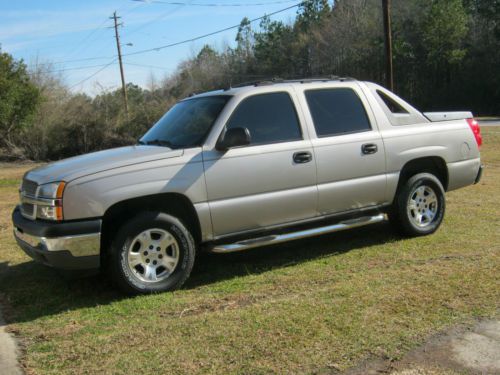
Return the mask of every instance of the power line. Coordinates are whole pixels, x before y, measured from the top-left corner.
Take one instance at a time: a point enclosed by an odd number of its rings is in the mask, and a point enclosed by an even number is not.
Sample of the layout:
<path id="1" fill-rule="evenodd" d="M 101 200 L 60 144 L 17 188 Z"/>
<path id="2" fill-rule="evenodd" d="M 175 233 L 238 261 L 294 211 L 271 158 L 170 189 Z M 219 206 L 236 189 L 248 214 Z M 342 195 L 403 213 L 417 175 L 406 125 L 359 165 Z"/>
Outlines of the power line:
<path id="1" fill-rule="evenodd" d="M 86 61 L 105 60 L 110 59 L 116 57 L 114 56 L 104 56 L 102 57 L 91 57 L 78 59 L 68 60 L 64 60 L 60 61 L 43 63 L 39 64 L 40 65 L 57 65 L 67 63 L 79 62 Z"/>
<path id="2" fill-rule="evenodd" d="M 82 49 L 81 48 L 86 41 L 90 41 L 95 40 L 97 36 L 95 33 L 110 29 L 103 26 L 109 21 L 107 16 L 103 21 L 80 41 L 75 49 L 68 53 L 65 57 L 69 57 L 75 54 L 78 50 L 82 51 L 89 47 L 87 46 Z M 76 59 L 56 61 L 56 62 L 40 63 L 36 65 L 57 65 L 67 63 L 98 60 L 103 60 L 113 58 L 113 56 L 108 56 L 106 57 L 96 57 Z M 129 14 L 139 8 L 146 4 L 144 3 L 133 6 L 122 14 L 122 17 Z M 54 70 L 53 72 L 64 71 L 69 70 L 73 70 L 73 68 L 66 69 Z M 126 7 L 126 5 L 122 5 L 117 11 L 118 12 Z M 86 67 L 78 67 L 74 70 L 83 69 Z M 88 66 L 91 67 L 96 67 L 100 65 Z M 94 37 L 92 40 L 90 39 L 93 35 Z M 51 73 L 52 71 L 46 71 Z"/>
<path id="3" fill-rule="evenodd" d="M 90 65 L 74 67 L 58 69 L 52 69 L 42 70 L 42 73 L 56 73 L 68 71 L 79 70 L 83 70 L 92 68 L 101 67 L 105 66 L 107 64 L 99 64 L 97 65 Z M 41 65 L 39 64 L 34 66 L 36 67 L 35 68 L 39 65 Z M 30 74 L 34 74 L 36 73 L 32 73 Z"/>
<path id="4" fill-rule="evenodd" d="M 230 30 L 239 28 L 241 24 L 238 24 L 219 30 L 206 34 L 170 44 L 160 46 L 129 53 L 122 55 L 124 56 L 128 56 L 140 54 L 149 52 L 156 51 L 199 40 L 211 36 L 225 32 Z M 79 62 L 85 61 L 106 60 L 112 58 L 116 58 L 116 56 L 103 56 L 101 57 L 92 57 L 77 59 L 63 61 L 53 62 L 46 64 L 54 64 L 54 65 L 66 63 Z M 286 11 L 297 7 L 304 4 L 307 0 L 296 4 L 265 15 L 251 20 L 248 22 L 253 23 L 263 19 Z"/>
<path id="5" fill-rule="evenodd" d="M 69 57 L 75 55 L 75 53 L 81 49 L 85 42 L 91 38 L 96 32 L 105 30 L 107 28 L 103 27 L 108 21 L 107 17 L 106 19 L 95 28 L 88 34 L 79 42 L 77 43 L 76 48 L 69 52 L 65 57 Z M 85 46 L 84 49 L 86 48 Z"/>
<path id="6" fill-rule="evenodd" d="M 182 6 L 177 6 L 177 7 L 159 15 L 159 16 L 148 22 L 146 22 L 134 29 L 129 32 L 126 32 L 125 35 L 127 38 L 131 35 L 145 28 L 150 26 L 152 24 L 178 11 L 184 7 Z"/>
<path id="7" fill-rule="evenodd" d="M 263 6 L 290 3 L 296 0 L 283 0 L 266 2 L 254 3 L 204 3 L 182 2 L 171 1 L 151 0 L 131 0 L 134 1 L 144 3 L 150 3 L 170 5 L 192 6 L 207 7 L 242 7 L 259 6 Z"/>
<path id="8" fill-rule="evenodd" d="M 141 54 L 149 52 L 158 51 L 167 48 L 173 47 L 179 45 L 196 41 L 211 36 L 222 33 L 229 30 L 239 28 L 241 24 L 237 24 L 226 28 L 209 33 L 181 41 L 169 44 L 156 47 L 128 53 L 122 56 L 129 56 Z M 260 17 L 249 20 L 249 23 L 253 23 L 276 14 L 292 9 L 304 4 L 304 2 L 299 3 L 274 12 L 265 15 Z"/>
<path id="9" fill-rule="evenodd" d="M 133 7 L 122 13 L 122 17 L 123 17 L 129 14 L 134 11 L 140 7 L 141 7 L 145 4 L 138 4 L 137 6 Z M 117 10 L 117 12 L 120 12 L 125 6 L 124 4 L 122 7 Z"/>
<path id="10" fill-rule="evenodd" d="M 188 43 L 208 37 L 214 35 L 233 29 L 240 27 L 240 24 L 232 26 L 226 28 L 202 35 L 185 40 L 165 45 L 143 50 L 121 55 L 124 56 L 128 56 L 141 54 L 154 51 L 158 51 L 163 49 L 168 48 L 182 44 Z M 263 19 L 274 15 L 297 7 L 305 3 L 303 1 L 296 4 L 265 15 L 257 18 L 251 19 L 248 23 L 253 23 Z M 118 57 L 114 57 L 112 61 L 107 64 L 103 66 L 97 71 L 88 77 L 74 85 L 68 89 L 71 89 L 85 82 L 93 77 L 108 67 L 116 61 L 117 61 Z M 86 59 L 86 60 L 99 59 L 103 59 L 104 57 L 99 58 L 95 57 Z"/>
<path id="11" fill-rule="evenodd" d="M 88 41 L 91 42 L 90 38 L 95 35 L 97 31 L 101 32 L 107 29 L 109 29 L 109 27 L 104 27 L 104 26 L 108 21 L 109 16 L 108 18 L 107 16 L 101 23 L 81 40 L 77 45 L 75 49 L 66 56 L 69 57 L 73 55 L 78 51 L 82 51 L 88 48 L 89 44 L 85 45 L 83 49 L 81 48 L 84 44 L 84 43 Z M 145 4 L 139 4 L 136 6 L 132 6 L 129 10 L 122 14 L 122 16 L 126 15 L 144 5 Z M 117 14 L 119 12 L 127 6 L 124 3 L 117 11 L 116 9 Z"/>
<path id="12" fill-rule="evenodd" d="M 129 62 L 125 61 L 124 64 L 127 65 L 142 67 L 157 69 L 166 70 L 172 70 L 169 68 L 163 67 L 154 65 L 140 64 L 139 63 Z"/>
<path id="13" fill-rule="evenodd" d="M 92 78 L 111 65 L 116 62 L 117 58 L 114 58 L 112 61 L 105 65 L 100 69 L 95 72 L 89 76 L 75 84 L 69 87 L 68 90 L 70 90 L 79 85 L 87 81 Z"/>
<path id="14" fill-rule="evenodd" d="M 134 11 L 141 7 L 145 5 L 144 3 L 140 3 L 135 6 L 132 7 L 123 13 L 122 14 L 122 18 Z M 105 47 L 109 44 L 109 40 L 104 47 L 104 48 L 99 50 L 99 54 L 100 53 L 108 47 Z M 118 10 L 115 12 L 119 13 L 120 11 L 120 9 L 122 9 L 125 7 L 123 6 Z M 123 21 L 122 24 L 123 26 Z"/>

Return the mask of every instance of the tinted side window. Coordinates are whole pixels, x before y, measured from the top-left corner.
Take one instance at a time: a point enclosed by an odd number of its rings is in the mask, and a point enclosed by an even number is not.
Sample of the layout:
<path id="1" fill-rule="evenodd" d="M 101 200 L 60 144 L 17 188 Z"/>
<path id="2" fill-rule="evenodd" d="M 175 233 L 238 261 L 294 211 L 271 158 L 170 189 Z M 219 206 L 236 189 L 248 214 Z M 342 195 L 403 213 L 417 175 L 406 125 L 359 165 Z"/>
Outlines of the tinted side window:
<path id="1" fill-rule="evenodd" d="M 267 94 L 257 95 L 244 99 L 239 105 L 233 113 L 227 124 L 227 128 L 241 127 L 245 127 L 249 129 L 251 137 L 251 144 L 258 144 L 273 143 L 303 139 L 294 105 L 290 97 L 287 93 L 271 93 Z"/>
<path id="2" fill-rule="evenodd" d="M 229 96 L 213 96 L 189 99 L 180 102 L 173 106 L 140 140 L 143 144 L 162 144 L 172 148 L 183 148 L 201 145 L 222 110 L 230 98 Z"/>
<path id="3" fill-rule="evenodd" d="M 393 113 L 402 114 L 408 114 L 408 111 L 406 110 L 398 103 L 381 91 L 377 89 L 377 93 L 391 112 Z"/>
<path id="4" fill-rule="evenodd" d="M 318 137 L 323 137 L 371 130 L 371 126 L 364 107 L 360 99 L 352 89 L 346 88 L 338 88 L 336 89 L 328 89 L 310 90 L 305 93 L 309 108 L 312 115 L 316 132 Z"/>

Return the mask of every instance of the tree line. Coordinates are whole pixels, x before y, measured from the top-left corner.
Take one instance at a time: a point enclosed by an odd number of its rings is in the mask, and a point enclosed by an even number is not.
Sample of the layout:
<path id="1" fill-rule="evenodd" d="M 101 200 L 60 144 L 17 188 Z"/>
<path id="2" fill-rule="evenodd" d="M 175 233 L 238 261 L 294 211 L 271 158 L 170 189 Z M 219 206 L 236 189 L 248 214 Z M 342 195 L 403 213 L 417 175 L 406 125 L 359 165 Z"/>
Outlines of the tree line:
<path id="1" fill-rule="evenodd" d="M 29 70 L 23 61 L 17 61 L 7 53 L 0 51 L 0 155 L 5 159 L 53 160 L 96 150 L 134 143 L 174 103 L 191 94 L 271 78 L 291 78 L 343 76 L 381 83 L 385 82 L 383 19 L 381 0 L 336 0 L 333 4 L 327 0 L 308 0 L 299 7 L 294 21 L 289 23 L 264 18 L 257 27 L 243 17 L 233 45 L 218 49 L 206 44 L 195 56 L 181 62 L 175 72 L 159 80 L 153 78 L 146 89 L 130 83 L 126 86 L 129 103 L 129 114 L 124 113 L 121 90 L 103 91 L 95 97 L 70 91 L 63 78 L 51 72 L 51 65 L 39 64 Z M 442 110 L 471 110 L 477 115 L 500 115 L 500 0 L 392 0 L 392 10 L 395 92 L 423 111 Z"/>

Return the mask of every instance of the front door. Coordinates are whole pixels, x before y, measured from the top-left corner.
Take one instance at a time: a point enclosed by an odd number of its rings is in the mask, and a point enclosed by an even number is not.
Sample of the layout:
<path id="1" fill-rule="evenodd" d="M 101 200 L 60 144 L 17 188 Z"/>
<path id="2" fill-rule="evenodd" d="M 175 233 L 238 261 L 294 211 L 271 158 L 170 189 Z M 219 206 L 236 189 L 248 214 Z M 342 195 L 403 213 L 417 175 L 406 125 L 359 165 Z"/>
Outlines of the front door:
<path id="1" fill-rule="evenodd" d="M 203 156 L 209 205 L 215 237 L 251 230 L 267 228 L 271 226 L 313 217 L 317 215 L 317 202 L 316 169 L 312 146 L 299 121 L 293 99 L 290 93 L 282 91 L 250 96 L 241 100 L 227 121 L 226 128 L 245 127 L 250 131 L 251 143 L 247 146 L 233 148 L 223 152 L 214 149 L 205 151 Z"/>

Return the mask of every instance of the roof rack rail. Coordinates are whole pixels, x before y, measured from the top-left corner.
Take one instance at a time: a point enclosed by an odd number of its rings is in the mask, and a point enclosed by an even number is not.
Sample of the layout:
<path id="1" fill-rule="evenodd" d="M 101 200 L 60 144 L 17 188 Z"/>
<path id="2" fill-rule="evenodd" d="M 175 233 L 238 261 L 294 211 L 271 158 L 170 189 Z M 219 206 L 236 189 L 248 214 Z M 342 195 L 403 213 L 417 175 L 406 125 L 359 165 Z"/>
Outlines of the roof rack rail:
<path id="1" fill-rule="evenodd" d="M 283 82 L 290 83 L 305 83 L 318 82 L 339 81 L 356 81 L 356 79 L 349 77 L 342 77 L 334 75 L 330 75 L 332 76 L 320 77 L 315 77 L 299 79 L 294 79 L 286 80 Z"/>
<path id="2" fill-rule="evenodd" d="M 276 77 L 272 77 L 274 78 L 260 80 L 244 82 L 234 85 L 228 85 L 230 86 L 224 88 L 223 90 L 225 91 L 229 90 L 233 88 L 237 88 L 251 86 L 262 86 L 271 85 L 277 83 L 282 83 L 284 80 L 280 78 Z"/>
<path id="3" fill-rule="evenodd" d="M 318 82 L 339 81 L 343 82 L 348 81 L 356 81 L 356 79 L 349 77 L 343 77 L 332 75 L 324 77 L 317 77 L 297 79 L 284 79 L 276 77 L 268 79 L 255 81 L 245 82 L 235 85 L 230 85 L 222 90 L 227 91 L 233 88 L 238 88 L 250 86 L 256 86 L 254 87 L 271 85 L 281 83 L 302 83 L 300 84 Z"/>

